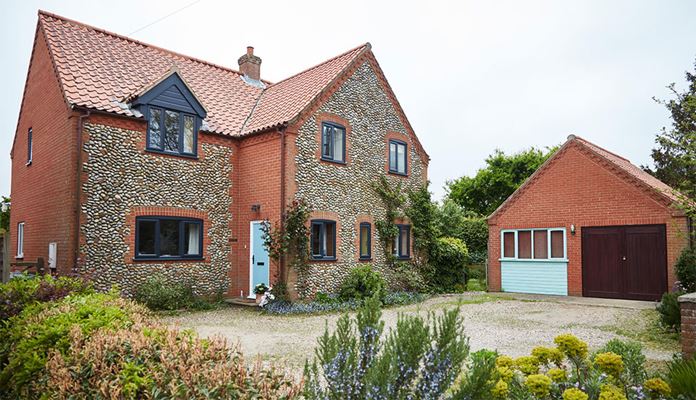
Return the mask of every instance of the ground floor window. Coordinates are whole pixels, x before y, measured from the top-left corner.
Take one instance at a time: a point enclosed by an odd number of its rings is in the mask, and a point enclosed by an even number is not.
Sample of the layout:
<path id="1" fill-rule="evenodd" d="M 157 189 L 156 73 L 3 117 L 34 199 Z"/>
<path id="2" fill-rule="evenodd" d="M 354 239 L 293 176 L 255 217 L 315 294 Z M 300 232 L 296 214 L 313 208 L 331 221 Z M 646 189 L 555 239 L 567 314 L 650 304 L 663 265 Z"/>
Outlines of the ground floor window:
<path id="1" fill-rule="evenodd" d="M 311 253 L 313 259 L 334 260 L 336 259 L 336 222 L 328 220 L 311 220 Z"/>
<path id="2" fill-rule="evenodd" d="M 197 219 L 170 217 L 137 217 L 136 222 L 136 258 L 180 259 L 193 258 L 202 258 L 203 226 L 202 221 Z"/>
<path id="3" fill-rule="evenodd" d="M 25 255 L 23 254 L 24 240 L 24 222 L 20 222 L 19 224 L 18 222 L 17 237 L 17 258 L 21 258 Z"/>
<path id="4" fill-rule="evenodd" d="M 410 259 L 410 225 L 401 224 L 397 224 L 398 232 L 397 236 L 394 238 L 393 247 L 393 255 L 400 259 Z"/>
<path id="5" fill-rule="evenodd" d="M 361 260 L 367 260 L 371 259 L 371 223 L 364 222 L 360 224 L 360 230 L 359 234 L 360 240 L 360 254 L 359 256 Z"/>
<path id="6" fill-rule="evenodd" d="M 501 233 L 501 258 L 506 259 L 532 259 L 536 260 L 557 259 L 566 259 L 565 228 L 551 228 L 549 229 L 531 229 L 503 230 Z"/>

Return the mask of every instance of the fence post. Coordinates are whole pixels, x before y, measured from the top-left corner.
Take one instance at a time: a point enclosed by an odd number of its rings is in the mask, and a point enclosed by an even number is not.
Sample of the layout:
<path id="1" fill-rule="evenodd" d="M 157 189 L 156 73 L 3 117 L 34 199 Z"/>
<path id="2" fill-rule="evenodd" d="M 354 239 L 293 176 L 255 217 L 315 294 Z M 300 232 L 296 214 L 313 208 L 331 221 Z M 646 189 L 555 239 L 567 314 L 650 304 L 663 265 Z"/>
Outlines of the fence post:
<path id="1" fill-rule="evenodd" d="M 692 358 L 696 353 L 696 292 L 683 295 L 678 298 L 681 316 L 681 339 L 682 352 L 685 358 Z"/>

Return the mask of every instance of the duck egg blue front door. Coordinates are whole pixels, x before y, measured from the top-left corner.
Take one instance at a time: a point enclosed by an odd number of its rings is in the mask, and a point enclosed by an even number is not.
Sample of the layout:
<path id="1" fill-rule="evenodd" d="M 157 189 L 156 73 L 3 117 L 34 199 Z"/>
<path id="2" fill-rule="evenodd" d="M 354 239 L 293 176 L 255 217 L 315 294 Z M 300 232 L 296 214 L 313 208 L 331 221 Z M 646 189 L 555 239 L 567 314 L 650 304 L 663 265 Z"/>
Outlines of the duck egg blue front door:
<path id="1" fill-rule="evenodd" d="M 263 283 L 268 286 L 270 286 L 269 275 L 269 256 L 264 244 L 262 228 L 262 222 L 251 222 L 251 286 L 249 294 L 252 298 L 254 295 L 253 290 L 256 285 Z"/>

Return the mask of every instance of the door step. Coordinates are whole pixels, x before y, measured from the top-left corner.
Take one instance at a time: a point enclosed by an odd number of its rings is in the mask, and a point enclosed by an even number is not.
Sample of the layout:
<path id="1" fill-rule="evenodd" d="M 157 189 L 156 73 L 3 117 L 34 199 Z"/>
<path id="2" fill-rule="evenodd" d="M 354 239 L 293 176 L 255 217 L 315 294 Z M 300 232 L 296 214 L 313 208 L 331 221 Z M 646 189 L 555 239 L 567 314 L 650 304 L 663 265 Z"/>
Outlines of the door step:
<path id="1" fill-rule="evenodd" d="M 225 299 L 225 302 L 231 304 L 250 307 L 258 307 L 258 306 L 255 301 L 255 299 L 239 298 L 232 298 L 228 299 Z"/>

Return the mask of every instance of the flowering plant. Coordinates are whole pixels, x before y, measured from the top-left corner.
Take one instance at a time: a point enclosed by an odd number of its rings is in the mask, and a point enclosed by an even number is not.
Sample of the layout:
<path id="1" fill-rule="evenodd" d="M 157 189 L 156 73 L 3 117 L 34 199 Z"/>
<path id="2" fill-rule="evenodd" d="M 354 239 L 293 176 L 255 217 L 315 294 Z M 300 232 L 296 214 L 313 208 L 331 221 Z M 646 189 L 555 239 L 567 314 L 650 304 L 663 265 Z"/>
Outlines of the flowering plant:
<path id="1" fill-rule="evenodd" d="M 258 305 L 263 308 L 264 307 L 272 301 L 275 300 L 275 296 L 272 293 L 272 288 L 273 287 L 269 288 L 264 292 L 262 297 L 261 300 Z"/>
<path id="2" fill-rule="evenodd" d="M 255 286 L 253 291 L 255 295 L 256 294 L 263 294 L 270 290 L 270 288 L 264 283 L 260 283 Z"/>

